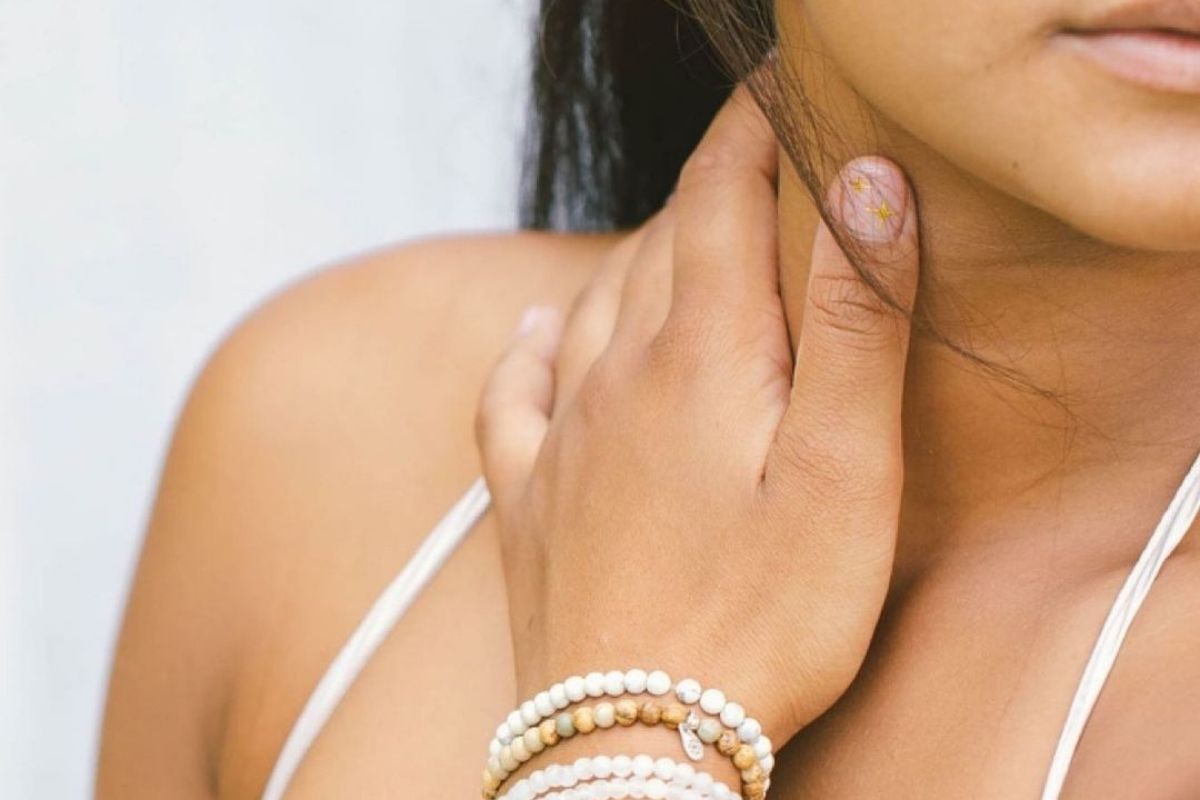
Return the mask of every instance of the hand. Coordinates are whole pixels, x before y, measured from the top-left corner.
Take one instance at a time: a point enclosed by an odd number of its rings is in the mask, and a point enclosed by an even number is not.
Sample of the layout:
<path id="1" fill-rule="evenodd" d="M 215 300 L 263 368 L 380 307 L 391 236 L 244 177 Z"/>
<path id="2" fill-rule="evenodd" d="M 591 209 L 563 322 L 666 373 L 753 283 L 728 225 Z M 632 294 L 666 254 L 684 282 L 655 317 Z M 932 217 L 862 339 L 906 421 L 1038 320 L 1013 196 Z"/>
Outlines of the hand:
<path id="1" fill-rule="evenodd" d="M 862 663 L 884 599 L 893 562 L 903 475 L 900 420 L 909 320 L 863 282 L 825 225 L 815 238 L 799 339 L 794 359 L 778 289 L 775 180 L 777 147 L 769 127 L 748 94 L 739 89 L 688 162 L 669 206 L 619 246 L 566 325 L 547 310 L 532 314 L 496 367 L 481 398 L 477 434 L 501 532 L 519 691 L 522 699 L 573 673 L 643 666 L 721 688 L 759 720 L 779 744 L 825 710 L 844 692 Z M 917 283 L 917 229 L 914 199 L 897 167 L 880 158 L 865 158 L 849 163 L 830 188 L 829 206 L 855 244 L 859 261 L 904 309 L 912 305 Z"/>

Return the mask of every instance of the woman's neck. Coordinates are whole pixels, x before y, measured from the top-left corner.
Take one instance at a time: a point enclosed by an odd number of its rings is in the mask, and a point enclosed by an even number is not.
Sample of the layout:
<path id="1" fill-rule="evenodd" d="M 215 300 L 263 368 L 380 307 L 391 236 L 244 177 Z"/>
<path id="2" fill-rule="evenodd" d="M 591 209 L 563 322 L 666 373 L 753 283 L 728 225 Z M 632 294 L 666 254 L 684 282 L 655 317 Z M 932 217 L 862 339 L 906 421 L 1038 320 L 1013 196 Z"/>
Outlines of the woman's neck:
<path id="1" fill-rule="evenodd" d="M 884 154 L 899 162 L 912 179 L 919 202 L 924 255 L 918 309 L 949 342 L 972 355 L 964 356 L 929 335 L 916 334 L 910 353 L 904 412 L 906 487 L 902 542 L 896 568 L 913 572 L 961 547 L 996 543 L 1000 530 L 1011 543 L 1013 531 L 1056 533 L 1058 552 L 1092 559 L 1095 566 L 1136 556 L 1200 443 L 1200 271 L 1196 254 L 1155 254 L 1110 247 L 1071 231 L 1035 209 L 985 187 L 916 143 L 893 145 Z M 794 338 L 799 330 L 816 211 L 800 181 L 786 168 L 780 186 L 782 293 Z"/>

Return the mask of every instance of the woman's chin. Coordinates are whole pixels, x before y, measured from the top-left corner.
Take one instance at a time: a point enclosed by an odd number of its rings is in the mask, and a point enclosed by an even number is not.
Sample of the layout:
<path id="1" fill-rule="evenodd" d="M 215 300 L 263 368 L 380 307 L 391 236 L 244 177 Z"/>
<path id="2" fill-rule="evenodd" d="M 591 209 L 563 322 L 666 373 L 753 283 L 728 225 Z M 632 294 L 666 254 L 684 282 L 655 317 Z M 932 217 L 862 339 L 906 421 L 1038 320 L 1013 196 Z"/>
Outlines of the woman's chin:
<path id="1" fill-rule="evenodd" d="M 1163 178 L 1154 186 L 1146 186 L 1144 180 L 1123 183 L 1124 191 L 1106 193 L 1098 202 L 1095 194 L 1082 203 L 1080 197 L 1063 198 L 1061 203 L 1044 203 L 1043 208 L 1075 229 L 1101 242 L 1129 249 L 1165 253 L 1200 253 L 1200 184 L 1179 180 L 1173 184 L 1170 178 Z"/>

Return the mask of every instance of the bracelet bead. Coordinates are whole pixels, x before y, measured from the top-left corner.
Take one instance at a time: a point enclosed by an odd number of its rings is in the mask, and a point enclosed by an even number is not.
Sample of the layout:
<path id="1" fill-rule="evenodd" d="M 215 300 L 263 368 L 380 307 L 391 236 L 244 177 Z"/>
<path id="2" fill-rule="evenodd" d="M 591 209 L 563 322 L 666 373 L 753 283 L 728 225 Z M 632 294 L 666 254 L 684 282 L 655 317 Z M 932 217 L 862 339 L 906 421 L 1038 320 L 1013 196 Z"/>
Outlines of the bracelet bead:
<path id="1" fill-rule="evenodd" d="M 603 673 L 597 672 L 590 672 L 585 677 L 585 689 L 587 696 L 593 698 L 601 696 L 604 694 L 605 677 Z"/>
<path id="2" fill-rule="evenodd" d="M 702 692 L 699 682 L 694 679 L 689 678 L 680 681 L 676 686 L 676 695 L 679 701 L 687 705 L 692 705 L 698 702 L 701 698 Z"/>
<path id="3" fill-rule="evenodd" d="M 579 676 L 570 676 L 564 683 L 565 693 L 570 702 L 580 702 L 587 696 L 586 685 L 583 677 Z"/>
<path id="4" fill-rule="evenodd" d="M 682 705 L 678 703 L 669 703 L 663 710 L 661 714 L 661 721 L 670 728 L 675 729 L 687 719 L 688 713 L 686 708 Z"/>
<path id="5" fill-rule="evenodd" d="M 746 718 L 737 729 L 739 738 L 744 742 L 754 742 L 762 733 L 761 726 L 754 718 Z"/>
<path id="6" fill-rule="evenodd" d="M 539 726 L 540 738 L 545 746 L 550 747 L 557 745 L 560 739 L 557 729 L 557 721 L 554 717 L 543 721 Z"/>
<path id="7" fill-rule="evenodd" d="M 762 768 L 758 763 L 754 764 L 741 772 L 742 779 L 746 783 L 759 783 L 765 781 L 765 775 Z"/>
<path id="8" fill-rule="evenodd" d="M 619 725 L 627 727 L 633 724 L 638 720 L 639 712 L 638 704 L 630 699 L 626 698 L 618 701 L 615 705 L 615 717 L 616 721 Z"/>
<path id="9" fill-rule="evenodd" d="M 650 725 L 658 724 L 661 718 L 663 707 L 657 700 L 648 700 L 642 704 L 640 712 L 640 720 L 644 723 Z"/>
<path id="10" fill-rule="evenodd" d="M 715 744 L 719 753 L 726 756 L 731 756 L 737 749 L 741 743 L 735 731 L 725 729 Z"/>
<path id="11" fill-rule="evenodd" d="M 646 688 L 649 693 L 656 696 L 662 696 L 671 690 L 671 681 L 667 673 L 661 670 L 655 670 L 648 675 Z"/>
<path id="12" fill-rule="evenodd" d="M 723 709 L 726 703 L 726 699 L 724 693 L 717 689 L 709 688 L 702 693 L 699 703 L 701 708 L 708 714 L 718 715 Z"/>
<path id="13" fill-rule="evenodd" d="M 549 691 L 542 691 L 535 696 L 533 702 L 537 718 L 528 724 L 534 725 L 542 719 L 553 714 L 556 709 Z"/>
<path id="14" fill-rule="evenodd" d="M 720 721 L 727 727 L 735 729 L 743 723 L 746 717 L 744 709 L 740 704 L 733 702 L 727 702 L 719 713 Z"/>
<path id="15" fill-rule="evenodd" d="M 546 746 L 542 739 L 539 727 L 532 727 L 523 736 L 526 748 L 531 753 L 538 753 L 545 749 Z"/>
<path id="16" fill-rule="evenodd" d="M 596 727 L 593 708 L 588 706 L 583 706 L 576 709 L 572 714 L 573 727 L 577 732 L 586 734 L 592 732 Z"/>
<path id="17" fill-rule="evenodd" d="M 594 713 L 595 722 L 598 727 L 606 729 L 612 727 L 615 723 L 615 707 L 613 703 L 609 702 L 603 702 L 595 706 Z"/>
<path id="18" fill-rule="evenodd" d="M 719 720 L 711 717 L 706 717 L 701 722 L 696 732 L 701 741 L 707 744 L 714 744 L 719 738 L 724 730 Z"/>
<path id="19" fill-rule="evenodd" d="M 743 743 L 735 751 L 731 757 L 734 764 L 739 770 L 745 770 L 757 762 L 757 757 L 752 746 Z"/>
<path id="20" fill-rule="evenodd" d="M 759 759 L 765 758 L 773 752 L 771 740 L 765 734 L 761 734 L 754 740 L 752 745 L 755 751 L 756 755 Z"/>
<path id="21" fill-rule="evenodd" d="M 485 768 L 482 777 L 482 782 L 485 794 L 490 792 L 494 794 L 499 788 L 501 784 L 501 779 L 494 775 L 489 768 Z"/>

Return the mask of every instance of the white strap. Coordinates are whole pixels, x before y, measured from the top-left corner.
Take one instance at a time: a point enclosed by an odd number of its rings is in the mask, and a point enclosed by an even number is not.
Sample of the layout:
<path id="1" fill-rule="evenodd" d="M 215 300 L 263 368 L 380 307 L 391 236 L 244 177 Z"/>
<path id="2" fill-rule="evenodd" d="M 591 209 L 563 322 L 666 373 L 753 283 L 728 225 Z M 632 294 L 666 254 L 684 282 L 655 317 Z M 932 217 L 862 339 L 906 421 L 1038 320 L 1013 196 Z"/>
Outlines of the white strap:
<path id="1" fill-rule="evenodd" d="M 308 750 L 345 694 L 379 646 L 425 586 L 453 553 L 488 507 L 491 499 L 484 478 L 479 478 L 428 535 L 404 568 L 378 598 L 318 683 L 289 734 L 262 796 L 263 800 L 280 800 Z"/>
<path id="2" fill-rule="evenodd" d="M 263 800 L 280 800 L 308 750 L 342 698 L 388 633 L 489 507 L 491 499 L 484 479 L 480 477 L 434 528 L 398 576 L 384 590 L 321 679 L 288 736 L 262 796 Z M 1160 570 L 1195 521 L 1200 505 L 1200 452 L 1191 467 L 1116 598 L 1084 670 L 1047 774 L 1041 800 L 1058 800 L 1082 733 L 1131 625 Z"/>
<path id="3" fill-rule="evenodd" d="M 1070 765 L 1085 727 L 1132 623 L 1161 568 L 1192 525 L 1200 508 L 1200 455 L 1199 453 L 1119 593 L 1102 628 L 1079 684 L 1050 765 L 1041 800 L 1058 800 Z"/>

